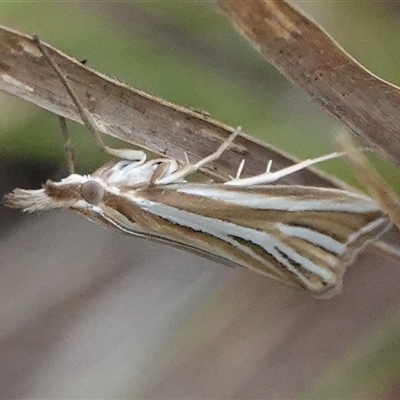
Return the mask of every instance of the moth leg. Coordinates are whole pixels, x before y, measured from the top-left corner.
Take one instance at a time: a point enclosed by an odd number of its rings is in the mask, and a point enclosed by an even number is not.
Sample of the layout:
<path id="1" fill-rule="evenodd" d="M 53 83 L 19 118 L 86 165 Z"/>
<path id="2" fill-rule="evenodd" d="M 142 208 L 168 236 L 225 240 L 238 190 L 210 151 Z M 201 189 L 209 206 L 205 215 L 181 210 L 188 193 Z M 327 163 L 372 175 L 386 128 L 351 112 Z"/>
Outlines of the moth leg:
<path id="1" fill-rule="evenodd" d="M 245 162 L 245 159 L 243 159 L 239 165 L 238 169 L 236 173 L 235 179 L 240 179 L 241 174 L 243 170 Z"/>
<path id="2" fill-rule="evenodd" d="M 213 153 L 194 164 L 187 164 L 175 172 L 171 174 L 161 178 L 155 181 L 155 184 L 167 184 L 172 183 L 181 179 L 187 176 L 196 172 L 205 165 L 218 159 L 221 155 L 230 145 L 238 135 L 242 132 L 241 127 L 237 127 L 224 143 Z"/>
<path id="3" fill-rule="evenodd" d="M 187 153 L 185 152 L 184 151 L 185 160 L 185 164 L 190 164 L 189 158 Z"/>
<path id="4" fill-rule="evenodd" d="M 60 116 L 59 115 L 59 119 L 61 127 L 64 143 L 64 148 L 66 155 L 69 173 L 74 175 L 74 150 L 73 145 L 70 139 L 69 133 L 67 127 L 66 120 L 64 117 Z"/>
<path id="5" fill-rule="evenodd" d="M 82 104 L 75 93 L 67 79 L 57 64 L 50 55 L 37 36 L 35 35 L 33 39 L 37 45 L 43 56 L 48 62 L 54 70 L 77 108 L 80 115 L 85 125 L 92 135 L 95 141 L 102 151 L 112 156 L 122 159 L 133 161 L 145 161 L 146 157 L 145 153 L 141 151 L 129 149 L 115 149 L 108 146 L 104 143 L 97 129 L 96 123 L 93 117 L 89 112 Z"/>
<path id="6" fill-rule="evenodd" d="M 271 161 L 269 162 L 267 167 L 266 172 L 252 177 L 239 179 L 240 178 L 233 179 L 224 183 L 225 185 L 238 186 L 245 186 L 260 185 L 269 183 L 274 182 L 284 177 L 294 173 L 315 164 L 325 161 L 343 156 L 345 154 L 342 152 L 335 152 L 330 154 L 326 155 L 313 159 L 309 159 L 305 160 L 293 165 L 274 172 L 270 172 L 271 165 Z"/>

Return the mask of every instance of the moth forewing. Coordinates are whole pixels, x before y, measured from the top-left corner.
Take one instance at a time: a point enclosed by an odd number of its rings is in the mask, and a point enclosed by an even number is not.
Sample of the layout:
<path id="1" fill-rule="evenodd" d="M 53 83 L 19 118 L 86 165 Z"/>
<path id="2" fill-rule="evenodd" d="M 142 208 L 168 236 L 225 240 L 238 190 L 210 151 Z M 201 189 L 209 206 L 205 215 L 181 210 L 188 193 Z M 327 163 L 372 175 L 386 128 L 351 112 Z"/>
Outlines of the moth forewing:
<path id="1" fill-rule="evenodd" d="M 316 293 L 323 292 L 340 283 L 346 267 L 370 240 L 374 240 L 390 226 L 389 220 L 369 198 L 341 190 L 294 186 L 279 186 L 242 188 L 223 185 L 180 184 L 152 187 L 138 191 L 132 195 L 131 201 L 139 205 L 142 210 L 156 218 L 164 234 L 179 241 L 193 244 L 235 263 L 280 280 L 304 287 Z"/>

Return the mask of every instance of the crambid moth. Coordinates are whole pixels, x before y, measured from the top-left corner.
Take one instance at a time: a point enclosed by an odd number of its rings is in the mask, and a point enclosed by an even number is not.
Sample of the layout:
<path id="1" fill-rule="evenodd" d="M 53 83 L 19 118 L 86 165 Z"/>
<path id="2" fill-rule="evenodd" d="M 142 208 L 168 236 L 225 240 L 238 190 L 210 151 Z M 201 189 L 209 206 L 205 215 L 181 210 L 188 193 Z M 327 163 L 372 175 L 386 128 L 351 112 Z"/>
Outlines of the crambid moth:
<path id="1" fill-rule="evenodd" d="M 70 209 L 106 227 L 114 227 L 126 233 L 179 247 L 227 264 L 242 266 L 288 284 L 305 288 L 315 294 L 323 294 L 339 286 L 346 268 L 368 243 L 377 239 L 391 224 L 388 218 L 371 199 L 363 195 L 343 190 L 298 186 L 266 185 L 287 175 L 316 163 L 339 156 L 335 153 L 312 160 L 307 160 L 276 172 L 270 172 L 270 165 L 265 173 L 249 178 L 240 178 L 241 165 L 236 177 L 224 183 L 188 183 L 185 178 L 206 164 L 220 157 L 240 132 L 238 127 L 226 142 L 222 144 L 216 152 L 194 164 L 181 165 L 178 161 L 163 158 L 147 161 L 143 153 L 123 149 L 122 158 L 130 159 L 107 164 L 90 175 L 84 176 L 72 174 L 60 182 L 47 181 L 42 189 L 36 190 L 16 189 L 5 197 L 7 206 L 18 208 L 28 212 L 58 208 Z M 64 76 L 63 82 L 77 105 L 84 121 L 92 133 L 96 131 L 94 122 L 90 115 L 80 104 Z M 107 152 L 120 156 L 117 150 L 106 148 Z"/>
<path id="2" fill-rule="evenodd" d="M 43 188 L 38 190 L 16 189 L 6 196 L 6 204 L 30 212 L 55 208 L 67 208 L 78 212 L 87 218 L 108 227 L 113 226 L 124 232 L 180 247 L 228 264 L 243 266 L 286 283 L 303 287 L 316 294 L 324 293 L 340 284 L 346 267 L 368 243 L 378 238 L 390 225 L 389 220 L 369 197 L 347 191 L 313 187 L 252 184 L 251 179 L 258 182 L 274 180 L 286 174 L 284 170 L 245 179 L 237 178 L 222 184 L 189 183 L 184 180 L 187 171 L 174 160 L 158 159 L 146 162 L 140 161 L 122 161 L 105 165 L 89 176 L 73 174 L 59 182 L 47 181 Z"/>

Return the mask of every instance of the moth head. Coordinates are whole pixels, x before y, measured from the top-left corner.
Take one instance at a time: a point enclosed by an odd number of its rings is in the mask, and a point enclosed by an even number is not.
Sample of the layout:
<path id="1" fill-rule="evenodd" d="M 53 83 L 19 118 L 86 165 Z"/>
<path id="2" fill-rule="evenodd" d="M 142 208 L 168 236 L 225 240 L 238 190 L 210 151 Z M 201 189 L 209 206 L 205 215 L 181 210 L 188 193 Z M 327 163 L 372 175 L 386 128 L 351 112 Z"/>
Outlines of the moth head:
<path id="1" fill-rule="evenodd" d="M 83 183 L 82 183 L 80 188 L 81 196 L 86 202 L 93 205 L 97 205 L 98 204 L 103 200 L 104 196 L 105 190 L 102 184 L 101 185 L 98 181 L 90 179 Z"/>
<path id="2" fill-rule="evenodd" d="M 12 208 L 20 208 L 26 212 L 42 211 L 59 208 L 70 208 L 78 210 L 85 210 L 91 208 L 91 206 L 100 203 L 104 197 L 105 189 L 101 181 L 92 179 L 91 177 L 73 174 L 59 182 L 55 182 L 48 180 L 41 189 L 36 190 L 16 189 L 5 196 L 5 205 Z"/>

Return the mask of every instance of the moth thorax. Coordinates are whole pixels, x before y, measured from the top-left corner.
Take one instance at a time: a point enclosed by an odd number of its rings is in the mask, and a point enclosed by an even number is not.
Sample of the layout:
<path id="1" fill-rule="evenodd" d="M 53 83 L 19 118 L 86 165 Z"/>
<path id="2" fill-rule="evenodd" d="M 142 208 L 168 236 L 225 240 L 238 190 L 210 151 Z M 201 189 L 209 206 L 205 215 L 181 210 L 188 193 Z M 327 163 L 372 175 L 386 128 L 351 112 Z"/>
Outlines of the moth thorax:
<path id="1" fill-rule="evenodd" d="M 94 180 L 88 180 L 81 185 L 81 195 L 84 200 L 88 203 L 91 204 L 96 205 L 102 201 L 104 196 L 104 189 L 102 185 L 96 181 Z"/>

